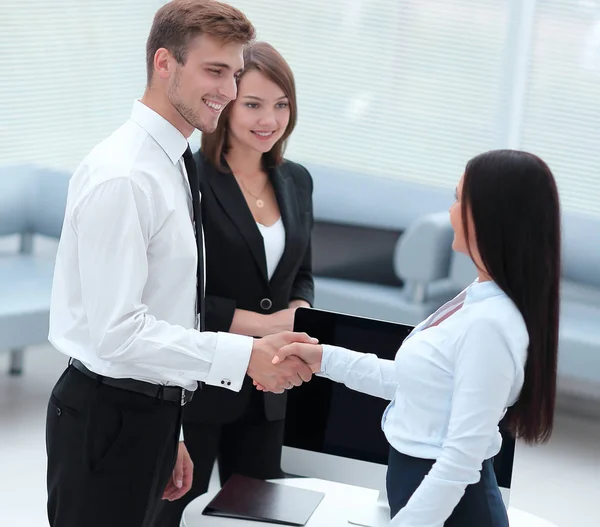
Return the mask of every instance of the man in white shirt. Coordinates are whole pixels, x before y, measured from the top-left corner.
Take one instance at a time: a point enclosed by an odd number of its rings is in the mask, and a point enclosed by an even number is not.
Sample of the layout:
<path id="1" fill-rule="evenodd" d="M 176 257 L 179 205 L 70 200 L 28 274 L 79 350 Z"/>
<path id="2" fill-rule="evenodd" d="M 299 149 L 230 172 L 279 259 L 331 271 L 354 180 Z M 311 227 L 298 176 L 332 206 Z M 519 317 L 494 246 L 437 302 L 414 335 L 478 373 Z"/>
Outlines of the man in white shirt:
<path id="1" fill-rule="evenodd" d="M 180 498 L 191 486 L 192 466 L 183 442 L 178 442 L 182 409 L 200 381 L 238 391 L 246 373 L 262 385 L 279 392 L 310 379 L 310 369 L 299 360 L 275 366 L 270 361 L 280 347 L 294 341 L 309 341 L 306 335 L 287 333 L 259 339 L 223 333 L 200 332 L 197 314 L 203 296 L 203 257 L 201 224 L 192 223 L 199 198 L 197 185 L 187 183 L 193 171 L 187 139 L 195 129 L 213 132 L 222 109 L 237 96 L 236 78 L 243 67 L 243 46 L 254 38 L 254 28 L 240 11 L 212 0 L 174 0 L 157 11 L 147 44 L 148 86 L 141 100 L 135 102 L 130 119 L 87 155 L 71 179 L 63 228 L 57 256 L 51 304 L 49 340 L 72 360 L 52 391 L 47 414 L 48 512 L 51 527 L 98 526 L 149 526 L 158 500 Z"/>

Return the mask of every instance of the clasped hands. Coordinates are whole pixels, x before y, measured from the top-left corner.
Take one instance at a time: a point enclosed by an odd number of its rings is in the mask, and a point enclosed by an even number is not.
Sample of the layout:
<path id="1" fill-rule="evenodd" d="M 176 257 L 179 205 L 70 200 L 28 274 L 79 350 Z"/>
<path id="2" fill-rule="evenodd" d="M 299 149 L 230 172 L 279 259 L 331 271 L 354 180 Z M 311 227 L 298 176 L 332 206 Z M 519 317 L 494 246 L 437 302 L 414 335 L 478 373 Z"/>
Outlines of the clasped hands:
<path id="1" fill-rule="evenodd" d="M 321 371 L 322 347 L 317 340 L 304 333 L 286 331 L 254 340 L 252 352 L 248 368 L 248 373 L 257 389 L 275 393 L 281 393 L 285 390 L 309 381 L 312 375 Z"/>

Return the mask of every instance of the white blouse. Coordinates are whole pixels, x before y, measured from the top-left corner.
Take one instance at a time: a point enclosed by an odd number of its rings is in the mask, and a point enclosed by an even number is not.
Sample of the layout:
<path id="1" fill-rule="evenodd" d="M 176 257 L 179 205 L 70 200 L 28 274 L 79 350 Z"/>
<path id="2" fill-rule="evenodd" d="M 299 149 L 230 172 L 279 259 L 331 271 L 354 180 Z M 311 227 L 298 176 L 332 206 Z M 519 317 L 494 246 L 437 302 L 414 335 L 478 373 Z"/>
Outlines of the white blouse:
<path id="1" fill-rule="evenodd" d="M 272 226 L 266 226 L 257 222 L 257 225 L 262 235 L 265 249 L 268 276 L 269 280 L 271 279 L 283 254 L 285 247 L 285 229 L 281 216 Z"/>
<path id="2" fill-rule="evenodd" d="M 468 287 L 463 307 L 436 326 L 428 327 L 429 322 L 437 318 L 442 309 L 417 326 L 402 345 L 393 361 L 332 346 L 324 346 L 321 375 L 344 384 L 352 389 L 391 401 L 382 418 L 382 427 L 390 445 L 400 452 L 413 457 L 436 460 L 431 470 L 405 506 L 393 519 L 391 525 L 398 527 L 442 527 L 463 495 L 467 486 L 479 481 L 483 461 L 496 455 L 502 446 L 498 425 L 508 407 L 515 403 L 522 389 L 529 338 L 524 320 L 516 306 L 494 282 L 474 283 Z"/>

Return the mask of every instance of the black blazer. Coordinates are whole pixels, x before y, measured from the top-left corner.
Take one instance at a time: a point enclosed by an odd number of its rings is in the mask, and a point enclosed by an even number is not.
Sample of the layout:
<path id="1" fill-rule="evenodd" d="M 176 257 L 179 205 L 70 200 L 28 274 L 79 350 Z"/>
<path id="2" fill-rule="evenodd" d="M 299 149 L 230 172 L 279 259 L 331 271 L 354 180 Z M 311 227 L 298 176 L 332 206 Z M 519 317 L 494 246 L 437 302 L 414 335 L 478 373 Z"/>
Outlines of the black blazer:
<path id="1" fill-rule="evenodd" d="M 267 314 L 287 308 L 291 299 L 302 299 L 313 305 L 314 295 L 311 255 L 311 232 L 313 224 L 312 199 L 313 182 L 309 172 L 300 165 L 286 160 L 278 167 L 268 172 L 281 213 L 286 235 L 285 249 L 271 280 L 268 279 L 263 239 L 244 197 L 232 173 L 219 171 L 199 151 L 194 155 L 199 171 L 203 225 L 206 250 L 206 331 L 229 331 L 236 308 Z M 185 407 L 184 421 L 222 424 L 236 420 L 247 406 L 254 387 L 247 376 L 239 393 L 218 387 L 205 385 L 195 393 L 193 400 Z M 273 421 L 285 418 L 286 394 L 261 393 L 267 419 Z"/>

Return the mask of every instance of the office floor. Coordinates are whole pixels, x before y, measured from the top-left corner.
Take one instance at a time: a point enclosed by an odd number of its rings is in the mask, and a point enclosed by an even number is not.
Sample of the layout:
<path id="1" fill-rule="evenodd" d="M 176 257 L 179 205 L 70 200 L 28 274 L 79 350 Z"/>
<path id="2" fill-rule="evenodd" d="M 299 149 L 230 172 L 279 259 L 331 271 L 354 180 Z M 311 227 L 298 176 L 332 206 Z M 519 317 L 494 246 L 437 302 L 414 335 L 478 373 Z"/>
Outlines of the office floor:
<path id="1" fill-rule="evenodd" d="M 29 350 L 26 356 L 26 374 L 21 378 L 11 378 L 6 374 L 8 357 L 5 353 L 0 353 L 0 525 L 8 527 L 42 527 L 47 525 L 46 514 L 44 421 L 48 394 L 67 361 L 49 346 Z M 517 450 L 511 498 L 512 505 L 554 522 L 558 527 L 598 527 L 600 523 L 600 421 L 558 413 L 555 433 L 548 445 L 531 448 L 520 444 Z"/>

